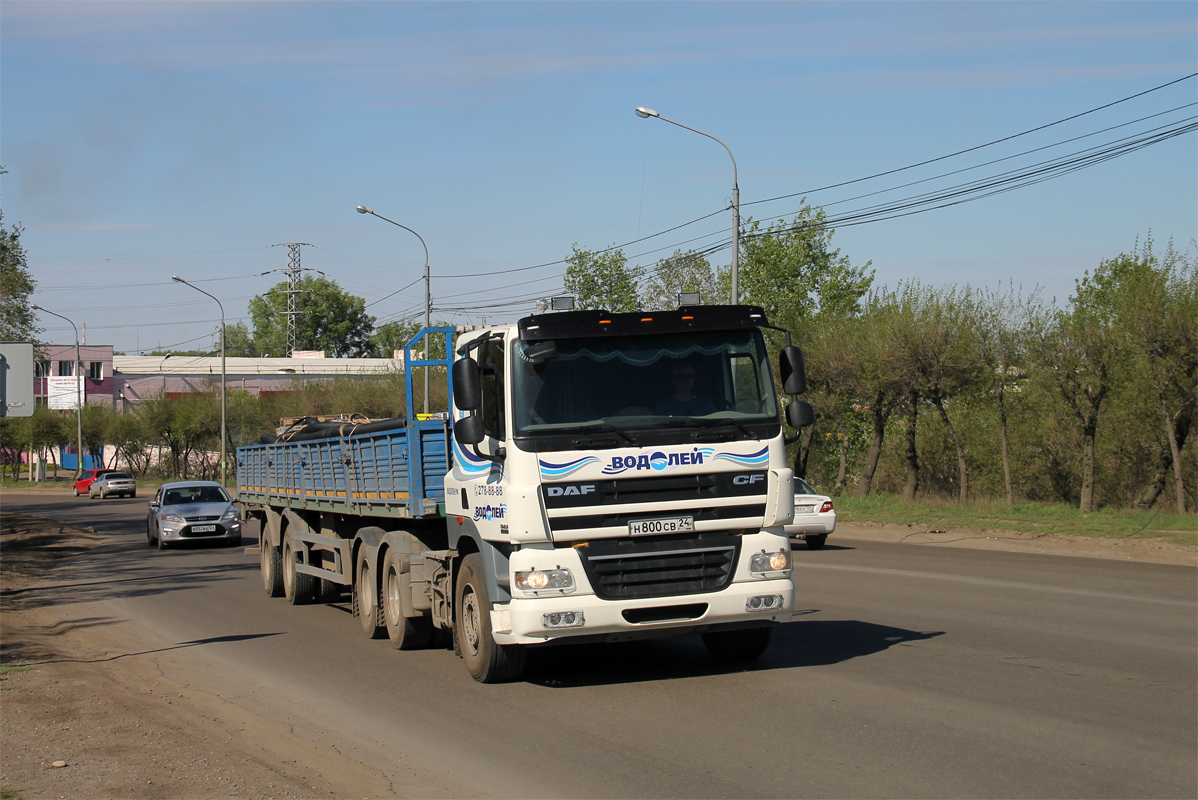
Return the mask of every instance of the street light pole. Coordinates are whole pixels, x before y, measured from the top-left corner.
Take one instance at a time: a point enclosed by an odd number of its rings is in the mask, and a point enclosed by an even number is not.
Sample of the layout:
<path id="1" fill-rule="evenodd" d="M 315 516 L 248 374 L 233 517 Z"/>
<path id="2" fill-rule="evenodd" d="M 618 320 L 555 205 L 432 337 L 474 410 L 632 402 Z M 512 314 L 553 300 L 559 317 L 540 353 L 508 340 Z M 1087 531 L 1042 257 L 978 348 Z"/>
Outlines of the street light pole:
<path id="1" fill-rule="evenodd" d="M 48 310 L 36 305 L 32 305 L 32 309 L 52 315 L 65 320 L 71 324 L 75 332 L 75 366 L 73 370 L 77 388 L 77 440 L 76 444 L 77 456 L 76 480 L 80 479 L 82 475 L 83 454 L 82 441 L 82 409 L 83 405 L 82 376 L 82 364 L 80 356 L 80 342 L 78 329 L 74 322 L 62 315 Z"/>
<path id="2" fill-rule="evenodd" d="M 731 281 L 732 299 L 734 304 L 739 303 L 739 230 L 740 226 L 739 193 L 736 162 L 731 150 L 723 141 L 712 135 L 662 116 L 654 110 L 644 107 L 636 107 L 635 112 L 639 118 L 657 118 L 709 138 L 723 146 L 731 158 L 734 172 L 734 181 L 732 194 L 733 232 L 732 275 Z"/>
<path id="3" fill-rule="evenodd" d="M 427 245 L 421 236 L 413 229 L 387 218 L 362 205 L 357 205 L 356 210 L 361 214 L 369 214 L 406 230 L 416 236 L 421 242 L 426 255 L 424 270 L 425 293 L 424 326 L 427 330 L 430 326 L 431 294 L 429 261 Z M 427 415 L 429 409 L 429 377 L 427 366 L 425 372 L 424 401 L 424 411 Z M 426 361 L 430 351 L 431 340 L 426 334 L 425 341 L 425 347 Z"/>
<path id="4" fill-rule="evenodd" d="M 225 315 L 222 303 L 215 296 L 177 276 L 172 276 L 173 281 L 184 284 L 206 295 L 218 303 L 221 315 L 221 462 L 220 481 L 223 487 L 226 482 L 226 445 L 227 439 L 226 416 L 226 338 Z"/>

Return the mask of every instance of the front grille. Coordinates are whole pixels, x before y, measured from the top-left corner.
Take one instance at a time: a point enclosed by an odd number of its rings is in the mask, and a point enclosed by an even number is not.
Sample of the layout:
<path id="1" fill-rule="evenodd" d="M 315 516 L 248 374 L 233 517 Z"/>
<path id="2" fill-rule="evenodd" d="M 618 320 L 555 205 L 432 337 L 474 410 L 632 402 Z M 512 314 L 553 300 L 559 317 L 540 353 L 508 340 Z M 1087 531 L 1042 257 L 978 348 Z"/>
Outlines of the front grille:
<path id="1" fill-rule="evenodd" d="M 603 528 L 626 528 L 630 521 L 666 515 L 679 514 L 692 516 L 696 523 L 732 520 L 760 519 L 764 517 L 768 488 L 768 472 L 748 470 L 741 472 L 728 472 L 542 484 L 542 493 L 552 532 L 564 532 Z M 678 506 L 681 501 L 705 501 L 711 505 Z M 622 509 L 639 504 L 641 509 L 629 513 Z M 660 510 L 643 508 L 648 504 L 660 505 Z M 581 513 L 584 509 L 594 513 Z"/>
<path id="2" fill-rule="evenodd" d="M 634 513 L 614 513 L 572 517 L 558 517 L 550 519 L 552 532 L 560 532 L 611 527 L 627 527 L 630 521 L 669 515 L 682 515 L 691 516 L 695 522 L 717 521 L 731 519 L 762 518 L 765 513 L 765 504 L 753 504 L 751 505 L 734 505 L 676 510 L 672 509 L 654 513 L 642 511 Z"/>
<path id="3" fill-rule="evenodd" d="M 695 594 L 720 591 L 731 582 L 741 543 L 740 536 L 721 531 L 695 534 L 691 533 L 642 539 L 603 539 L 590 542 L 579 550 L 585 571 L 597 597 L 607 600 L 630 599 Z"/>
<path id="4" fill-rule="evenodd" d="M 204 522 L 215 521 L 221 518 L 219 515 L 213 515 L 211 516 L 193 516 L 185 517 L 185 520 L 189 522 Z"/>

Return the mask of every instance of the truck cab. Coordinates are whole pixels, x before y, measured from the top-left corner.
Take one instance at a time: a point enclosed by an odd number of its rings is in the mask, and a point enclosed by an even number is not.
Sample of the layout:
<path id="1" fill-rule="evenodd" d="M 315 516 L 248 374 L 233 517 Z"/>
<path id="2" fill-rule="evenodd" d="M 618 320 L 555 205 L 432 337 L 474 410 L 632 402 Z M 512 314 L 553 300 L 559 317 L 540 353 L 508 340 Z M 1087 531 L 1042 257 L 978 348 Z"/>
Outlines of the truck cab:
<path id="1" fill-rule="evenodd" d="M 786 462 L 783 423 L 762 327 L 768 324 L 760 308 L 745 306 L 695 306 L 674 311 L 620 314 L 594 310 L 526 316 L 518 324 L 465 333 L 458 338 L 452 376 L 453 459 L 445 481 L 444 509 L 450 546 L 470 562 L 469 580 L 459 580 L 454 609 L 462 617 L 456 640 L 474 677 L 511 669 L 525 645 L 570 641 L 607 641 L 699 632 L 716 657 L 757 657 L 767 646 L 772 625 L 791 619 L 794 601 L 788 537 L 783 527 L 793 520 L 793 478 Z M 796 347 L 787 347 L 778 362 L 788 394 L 802 391 L 802 358 Z M 810 407 L 797 400 L 787 418 L 802 425 L 810 416 Z"/>

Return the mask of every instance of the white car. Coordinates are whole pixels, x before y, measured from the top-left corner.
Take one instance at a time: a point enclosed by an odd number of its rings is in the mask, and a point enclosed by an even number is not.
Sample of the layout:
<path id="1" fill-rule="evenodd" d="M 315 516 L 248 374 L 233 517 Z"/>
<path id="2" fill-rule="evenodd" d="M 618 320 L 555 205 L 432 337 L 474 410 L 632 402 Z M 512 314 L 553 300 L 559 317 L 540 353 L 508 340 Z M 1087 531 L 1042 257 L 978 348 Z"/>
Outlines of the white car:
<path id="1" fill-rule="evenodd" d="M 819 549 L 823 547 L 829 535 L 835 530 L 836 516 L 834 505 L 830 497 L 818 493 L 806 482 L 796 477 L 794 481 L 795 494 L 794 501 L 794 522 L 784 528 L 791 539 L 804 539 L 809 549 Z"/>

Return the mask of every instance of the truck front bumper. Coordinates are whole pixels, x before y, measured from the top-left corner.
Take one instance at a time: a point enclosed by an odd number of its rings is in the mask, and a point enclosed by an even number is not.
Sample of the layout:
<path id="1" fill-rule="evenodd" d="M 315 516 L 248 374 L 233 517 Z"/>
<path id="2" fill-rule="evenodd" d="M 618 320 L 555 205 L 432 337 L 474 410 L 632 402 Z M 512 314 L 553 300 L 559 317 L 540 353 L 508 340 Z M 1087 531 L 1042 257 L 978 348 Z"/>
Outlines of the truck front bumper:
<path id="1" fill-rule="evenodd" d="M 517 598 L 506 604 L 496 604 L 491 612 L 493 638 L 500 644 L 537 644 L 560 640 L 587 640 L 616 641 L 698 633 L 716 628 L 763 625 L 791 621 L 794 604 L 794 584 L 790 578 L 735 582 L 720 592 L 631 600 L 603 600 L 592 594 L 574 594 L 555 597 L 528 599 Z M 771 598 L 768 607 L 762 598 Z"/>

